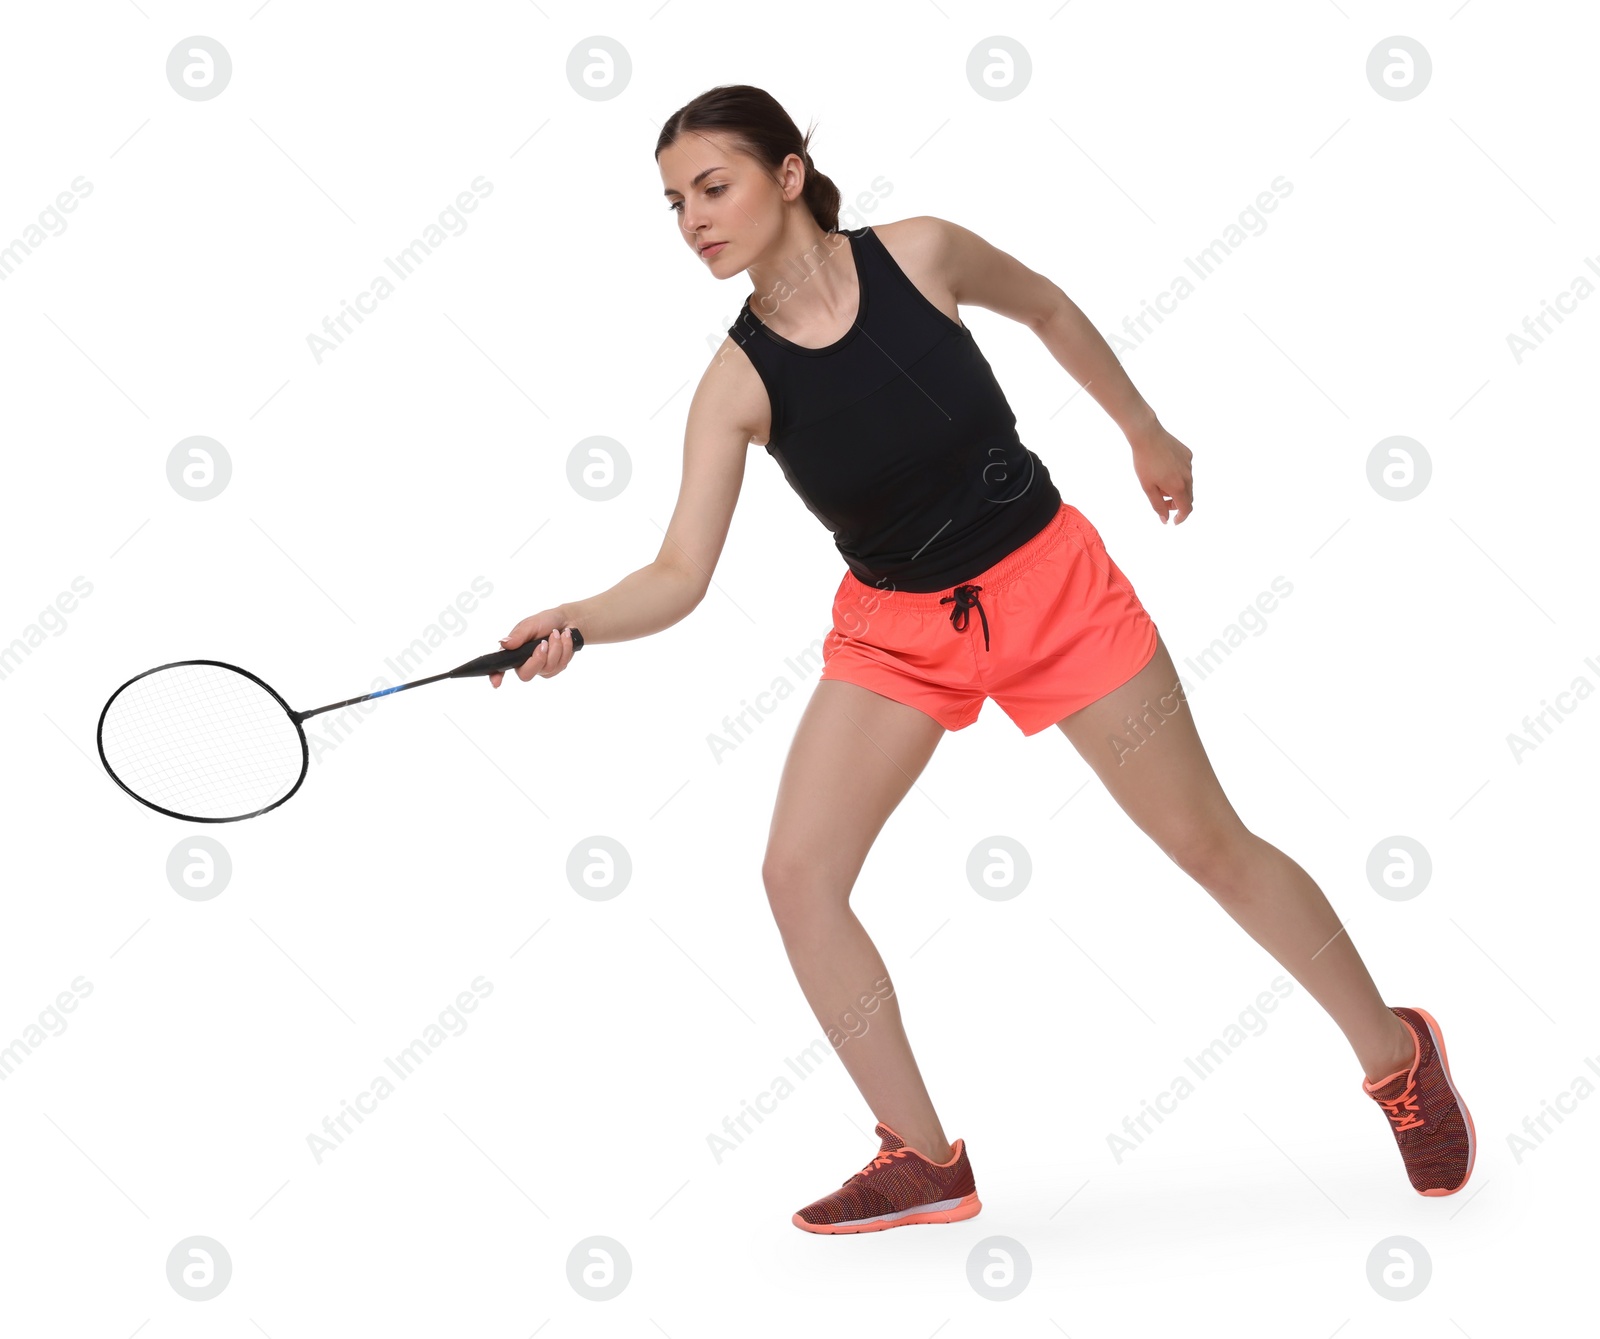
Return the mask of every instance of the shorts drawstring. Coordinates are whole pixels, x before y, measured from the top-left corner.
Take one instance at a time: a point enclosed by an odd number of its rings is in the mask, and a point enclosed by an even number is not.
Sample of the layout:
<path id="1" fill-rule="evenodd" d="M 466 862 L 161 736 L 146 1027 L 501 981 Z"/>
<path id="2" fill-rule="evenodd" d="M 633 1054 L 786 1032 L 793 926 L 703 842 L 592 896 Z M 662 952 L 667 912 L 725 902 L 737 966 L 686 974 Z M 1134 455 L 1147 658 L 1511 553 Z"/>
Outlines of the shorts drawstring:
<path id="1" fill-rule="evenodd" d="M 978 592 L 982 589 L 981 585 L 963 584 L 953 588 L 953 594 L 940 600 L 941 604 L 954 601 L 955 605 L 951 612 L 952 627 L 958 632 L 966 631 L 969 621 L 969 610 L 974 607 L 978 609 L 983 626 L 986 652 L 989 648 L 989 631 L 986 613 L 978 597 Z"/>

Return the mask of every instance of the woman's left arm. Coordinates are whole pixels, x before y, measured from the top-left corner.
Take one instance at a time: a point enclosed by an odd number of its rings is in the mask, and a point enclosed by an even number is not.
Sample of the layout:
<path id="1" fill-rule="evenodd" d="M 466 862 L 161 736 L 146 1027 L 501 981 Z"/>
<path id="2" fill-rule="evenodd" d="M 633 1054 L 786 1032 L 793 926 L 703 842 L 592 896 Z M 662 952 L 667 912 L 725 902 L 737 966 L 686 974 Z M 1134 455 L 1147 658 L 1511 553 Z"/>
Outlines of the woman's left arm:
<path id="1" fill-rule="evenodd" d="M 1056 284 L 960 225 L 929 217 L 939 238 L 936 245 L 940 270 L 957 302 L 973 304 L 1009 316 L 1034 330 L 1056 361 L 1090 394 L 1120 428 L 1130 444 L 1135 472 L 1144 493 L 1165 525 L 1174 510 L 1178 524 L 1193 510 L 1192 452 L 1160 424 L 1154 412 L 1134 386 L 1116 355 L 1086 316 Z"/>

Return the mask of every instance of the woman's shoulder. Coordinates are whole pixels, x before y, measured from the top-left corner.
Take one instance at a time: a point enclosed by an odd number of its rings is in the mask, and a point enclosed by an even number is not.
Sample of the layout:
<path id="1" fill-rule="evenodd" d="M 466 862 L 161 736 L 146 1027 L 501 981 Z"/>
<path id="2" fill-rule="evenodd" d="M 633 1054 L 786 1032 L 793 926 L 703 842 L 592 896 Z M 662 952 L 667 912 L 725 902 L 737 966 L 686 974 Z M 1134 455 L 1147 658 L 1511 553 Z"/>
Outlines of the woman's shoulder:
<path id="1" fill-rule="evenodd" d="M 898 220 L 872 223 L 868 229 L 895 257 L 898 262 L 903 254 L 912 261 L 932 261 L 950 235 L 951 224 L 936 216 L 920 215 Z"/>
<path id="2" fill-rule="evenodd" d="M 895 265 L 927 302 L 954 324 L 961 325 L 954 275 L 951 270 L 952 240 L 956 226 L 938 217 L 924 215 L 871 225 L 870 229 Z"/>

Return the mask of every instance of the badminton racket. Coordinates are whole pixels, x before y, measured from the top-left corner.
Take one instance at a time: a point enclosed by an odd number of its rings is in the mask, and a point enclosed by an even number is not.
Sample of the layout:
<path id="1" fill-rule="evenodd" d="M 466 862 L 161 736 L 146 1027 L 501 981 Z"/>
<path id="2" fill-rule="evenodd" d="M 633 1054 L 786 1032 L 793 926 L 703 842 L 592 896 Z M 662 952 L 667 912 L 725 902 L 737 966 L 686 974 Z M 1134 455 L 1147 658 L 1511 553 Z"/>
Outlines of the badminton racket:
<path id="1" fill-rule="evenodd" d="M 100 759 L 111 778 L 134 799 L 158 812 L 191 822 L 226 822 L 255 817 L 277 807 L 295 794 L 306 776 L 310 754 L 302 722 L 317 715 L 450 678 L 485 676 L 519 667 L 538 649 L 536 641 L 485 655 L 445 672 L 305 711 L 295 711 L 265 680 L 237 666 L 214 660 L 184 660 L 148 670 L 122 684 L 105 703 L 96 731 Z M 578 629 L 570 632 L 574 652 L 584 644 Z"/>

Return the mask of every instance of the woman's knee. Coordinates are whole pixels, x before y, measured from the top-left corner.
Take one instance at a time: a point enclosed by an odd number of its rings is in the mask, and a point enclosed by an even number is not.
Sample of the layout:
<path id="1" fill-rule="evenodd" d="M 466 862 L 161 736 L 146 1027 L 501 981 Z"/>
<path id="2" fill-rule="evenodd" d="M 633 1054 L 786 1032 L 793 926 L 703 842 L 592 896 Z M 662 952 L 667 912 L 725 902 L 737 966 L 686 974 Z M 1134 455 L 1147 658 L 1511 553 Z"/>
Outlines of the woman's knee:
<path id="1" fill-rule="evenodd" d="M 813 855 L 771 847 L 763 862 L 762 877 L 770 908 L 782 932 L 786 935 L 835 916 L 848 902 L 850 890 L 848 883 L 831 874 L 827 866 Z"/>
<path id="2" fill-rule="evenodd" d="M 1209 892 L 1220 898 L 1243 895 L 1248 885 L 1248 871 L 1259 839 L 1242 825 L 1196 828 L 1183 833 L 1163 845 L 1164 852 L 1186 873 Z"/>

